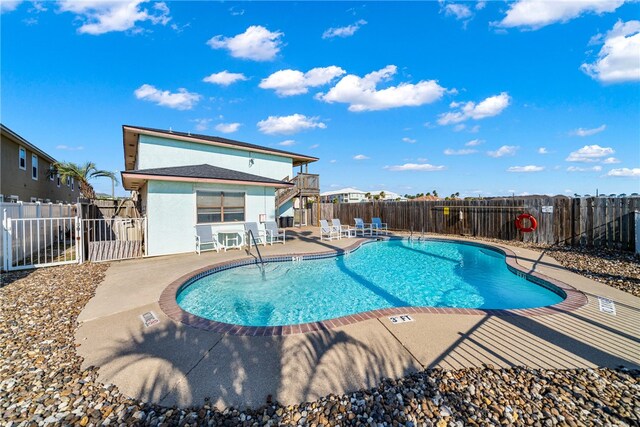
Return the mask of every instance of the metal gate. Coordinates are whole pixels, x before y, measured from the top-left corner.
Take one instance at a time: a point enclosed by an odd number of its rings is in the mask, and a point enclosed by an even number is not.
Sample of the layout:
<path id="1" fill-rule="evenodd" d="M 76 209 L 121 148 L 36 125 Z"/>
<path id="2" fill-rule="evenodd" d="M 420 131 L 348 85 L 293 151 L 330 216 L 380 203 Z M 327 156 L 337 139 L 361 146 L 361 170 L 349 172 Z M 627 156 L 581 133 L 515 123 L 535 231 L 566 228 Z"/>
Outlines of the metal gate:
<path id="1" fill-rule="evenodd" d="M 2 227 L 4 269 L 9 271 L 82 262 L 80 225 L 78 217 L 38 218 L 11 218 L 4 212 Z"/>
<path id="2" fill-rule="evenodd" d="M 115 218 L 86 219 L 82 219 L 82 230 L 85 254 L 87 254 L 86 259 L 93 262 L 118 260 L 143 257 L 145 252 L 146 218 Z"/>

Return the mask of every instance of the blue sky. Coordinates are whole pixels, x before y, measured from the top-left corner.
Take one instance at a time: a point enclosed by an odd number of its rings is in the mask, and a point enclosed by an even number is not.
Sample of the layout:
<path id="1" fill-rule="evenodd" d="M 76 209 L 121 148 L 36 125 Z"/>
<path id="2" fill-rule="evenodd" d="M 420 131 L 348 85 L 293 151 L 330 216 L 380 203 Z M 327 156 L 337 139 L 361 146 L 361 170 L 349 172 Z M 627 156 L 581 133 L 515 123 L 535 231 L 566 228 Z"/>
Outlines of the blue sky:
<path id="1" fill-rule="evenodd" d="M 102 169 L 123 170 L 121 125 L 128 124 L 216 135 L 320 157 L 320 161 L 310 165 L 310 172 L 320 174 L 322 191 L 351 186 L 366 191 L 383 189 L 403 194 L 436 190 L 442 195 L 578 194 L 640 192 L 640 3 L 626 3 L 622 0 L 571 2 L 346 2 L 167 2 L 117 1 L 1 2 L 1 122 L 60 160 L 95 161 Z M 94 183 L 98 191 L 111 192 L 109 180 Z"/>

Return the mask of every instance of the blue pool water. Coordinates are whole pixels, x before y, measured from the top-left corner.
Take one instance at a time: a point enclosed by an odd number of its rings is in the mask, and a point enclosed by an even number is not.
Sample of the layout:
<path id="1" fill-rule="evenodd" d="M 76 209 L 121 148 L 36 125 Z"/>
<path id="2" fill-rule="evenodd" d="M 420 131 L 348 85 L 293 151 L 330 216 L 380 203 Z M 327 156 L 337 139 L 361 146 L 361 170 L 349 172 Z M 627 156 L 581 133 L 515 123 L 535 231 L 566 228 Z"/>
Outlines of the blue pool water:
<path id="1" fill-rule="evenodd" d="M 487 248 L 465 244 L 437 241 L 410 242 L 405 240 L 368 243 L 350 254 L 325 259 L 296 262 L 274 262 L 265 265 L 266 273 L 264 280 L 257 265 L 244 266 L 215 273 L 197 280 L 181 291 L 177 297 L 177 302 L 185 311 L 211 320 L 248 326 L 275 326 L 319 321 L 381 308 L 415 306 L 499 309 L 531 308 L 551 305 L 562 301 L 562 297 L 546 288 L 526 280 L 508 270 L 504 255 Z"/>

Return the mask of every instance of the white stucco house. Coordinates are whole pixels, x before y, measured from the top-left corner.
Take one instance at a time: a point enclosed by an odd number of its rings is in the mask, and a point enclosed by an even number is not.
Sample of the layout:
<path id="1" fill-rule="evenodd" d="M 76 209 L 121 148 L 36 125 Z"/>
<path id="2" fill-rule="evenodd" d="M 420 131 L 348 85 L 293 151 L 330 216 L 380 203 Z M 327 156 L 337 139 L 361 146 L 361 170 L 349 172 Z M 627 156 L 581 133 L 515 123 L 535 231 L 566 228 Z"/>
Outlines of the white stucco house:
<path id="1" fill-rule="evenodd" d="M 376 191 L 371 191 L 370 193 L 372 197 L 378 196 L 379 200 L 390 201 L 402 200 L 406 199 L 402 196 L 394 192 L 386 190 L 374 190 Z M 384 194 L 384 196 L 380 195 Z"/>
<path id="2" fill-rule="evenodd" d="M 197 224 L 213 224 L 221 230 L 236 230 L 246 222 L 258 222 L 266 220 L 277 220 L 279 216 L 293 216 L 293 205 L 304 205 L 307 197 L 319 194 L 319 175 L 308 174 L 308 164 L 319 160 L 317 158 L 253 144 L 211 136 L 125 125 L 123 131 L 125 169 L 122 173 L 123 187 L 138 196 L 142 214 L 147 217 L 146 256 L 191 252 L 195 250 L 194 230 Z M 300 167 L 299 173 L 294 177 L 294 167 Z"/>
<path id="3" fill-rule="evenodd" d="M 367 201 L 366 194 L 365 192 L 358 190 L 354 188 L 344 188 L 342 189 L 324 192 L 320 194 L 321 201 L 325 203 L 333 203 L 335 199 L 339 203 L 358 203 L 362 202 Z"/>

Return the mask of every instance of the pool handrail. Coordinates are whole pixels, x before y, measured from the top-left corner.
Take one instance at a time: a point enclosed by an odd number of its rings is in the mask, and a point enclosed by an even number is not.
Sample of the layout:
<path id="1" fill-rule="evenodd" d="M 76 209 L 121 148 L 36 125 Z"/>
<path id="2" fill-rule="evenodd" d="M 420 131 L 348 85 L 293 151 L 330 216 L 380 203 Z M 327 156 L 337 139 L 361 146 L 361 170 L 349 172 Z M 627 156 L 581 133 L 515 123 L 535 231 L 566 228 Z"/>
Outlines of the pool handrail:
<path id="1" fill-rule="evenodd" d="M 248 254 L 252 253 L 251 252 L 251 242 L 253 241 L 254 246 L 255 246 L 259 261 L 260 261 L 260 265 L 261 271 L 263 278 L 265 277 L 265 270 L 264 261 L 261 255 L 259 248 L 252 230 L 250 228 L 247 232 L 248 238 L 249 236 L 248 243 Z"/>

